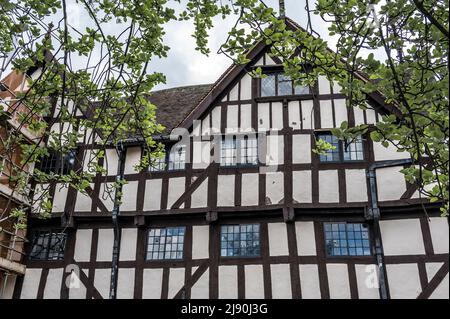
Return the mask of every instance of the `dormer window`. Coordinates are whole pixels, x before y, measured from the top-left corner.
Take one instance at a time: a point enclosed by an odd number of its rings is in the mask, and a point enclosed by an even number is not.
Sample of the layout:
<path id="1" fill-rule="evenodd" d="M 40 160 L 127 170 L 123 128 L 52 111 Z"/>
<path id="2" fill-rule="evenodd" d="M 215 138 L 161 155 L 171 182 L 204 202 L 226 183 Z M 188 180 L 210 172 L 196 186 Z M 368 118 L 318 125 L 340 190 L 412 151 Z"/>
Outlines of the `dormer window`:
<path id="1" fill-rule="evenodd" d="M 286 75 L 281 72 L 272 72 L 270 73 L 266 73 L 266 77 L 261 78 L 261 85 L 260 87 L 261 97 L 282 96 L 297 95 L 310 94 L 310 90 L 308 86 L 294 85 L 293 81 L 290 77 Z"/>

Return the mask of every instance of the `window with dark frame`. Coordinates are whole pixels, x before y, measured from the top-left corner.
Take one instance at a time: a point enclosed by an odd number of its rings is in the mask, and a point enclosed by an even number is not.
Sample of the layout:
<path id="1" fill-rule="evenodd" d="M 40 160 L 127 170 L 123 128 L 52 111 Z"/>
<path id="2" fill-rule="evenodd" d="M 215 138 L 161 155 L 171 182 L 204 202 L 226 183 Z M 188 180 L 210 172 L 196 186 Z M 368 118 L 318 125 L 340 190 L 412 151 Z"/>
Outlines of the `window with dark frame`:
<path id="1" fill-rule="evenodd" d="M 71 170 L 73 170 L 75 164 L 76 154 L 76 150 L 71 150 L 66 154 L 62 155 L 58 152 L 50 151 L 48 156 L 43 157 L 40 161 L 38 166 L 39 170 L 47 174 L 53 173 L 58 174 L 65 175 L 69 174 Z"/>
<path id="2" fill-rule="evenodd" d="M 67 234 L 62 232 L 59 230 L 43 230 L 41 231 L 36 231 L 33 236 L 32 249 L 30 255 L 30 260 L 49 260 L 47 261 L 63 260 L 67 236 Z"/>
<path id="3" fill-rule="evenodd" d="M 326 251 L 328 256 L 369 256 L 372 254 L 370 242 L 369 231 L 367 225 L 362 223 L 324 223 L 325 241 Z"/>
<path id="4" fill-rule="evenodd" d="M 220 166 L 228 166 L 232 167 L 237 166 L 254 166 L 258 165 L 258 141 L 256 136 L 248 135 L 223 135 L 222 138 L 220 148 Z"/>
<path id="5" fill-rule="evenodd" d="M 221 225 L 221 257 L 256 257 L 260 256 L 260 224 L 241 224 L 239 225 Z"/>
<path id="6" fill-rule="evenodd" d="M 298 95 L 311 94 L 309 86 L 295 85 L 293 81 L 290 77 L 281 72 L 270 72 L 272 73 L 267 73 L 265 77 L 261 79 L 260 89 L 260 93 L 261 97 L 281 96 L 294 95 Z"/>
<path id="7" fill-rule="evenodd" d="M 326 132 L 317 134 L 317 138 L 326 141 L 336 148 L 328 151 L 324 154 L 319 155 L 320 162 L 341 162 L 360 161 L 364 161 L 364 154 L 363 139 L 359 137 L 353 140 L 349 140 L 345 141 L 340 140 L 335 136 L 330 133 Z"/>
<path id="8" fill-rule="evenodd" d="M 183 260 L 184 245 L 185 227 L 183 226 L 178 226 L 176 227 L 154 228 L 150 228 L 148 232 L 147 251 L 147 260 Z"/>
<path id="9" fill-rule="evenodd" d="M 186 163 L 186 145 L 174 145 L 171 147 L 167 146 L 161 157 L 152 157 L 150 160 L 149 171 L 154 172 L 180 170 L 184 170 Z"/>

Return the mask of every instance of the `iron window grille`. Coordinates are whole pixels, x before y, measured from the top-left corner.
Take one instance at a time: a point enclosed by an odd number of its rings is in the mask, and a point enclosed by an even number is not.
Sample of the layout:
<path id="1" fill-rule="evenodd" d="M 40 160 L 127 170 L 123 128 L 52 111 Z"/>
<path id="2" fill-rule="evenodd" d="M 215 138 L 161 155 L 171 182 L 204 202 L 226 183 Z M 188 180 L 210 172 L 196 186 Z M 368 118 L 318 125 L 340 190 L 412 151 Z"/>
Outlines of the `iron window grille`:
<path id="1" fill-rule="evenodd" d="M 324 223 L 325 241 L 327 256 L 368 256 L 372 255 L 369 232 L 367 225 L 360 223 Z"/>
<path id="2" fill-rule="evenodd" d="M 180 227 L 152 228 L 148 231 L 147 254 L 147 260 L 183 260 L 184 243 L 185 227 L 180 226 Z"/>
<path id="3" fill-rule="evenodd" d="M 259 224 L 242 224 L 238 225 L 221 225 L 221 257 L 256 257 L 260 256 L 260 228 Z"/>
<path id="4" fill-rule="evenodd" d="M 32 245 L 32 249 L 30 255 L 30 260 L 48 260 L 50 261 L 63 260 L 67 236 L 67 234 L 62 232 L 58 230 L 45 230 L 35 232 L 33 239 Z"/>
<path id="5" fill-rule="evenodd" d="M 260 83 L 260 87 L 261 97 L 281 96 L 296 95 L 300 95 L 311 94 L 309 86 L 295 85 L 293 81 L 290 77 L 286 75 L 281 72 L 275 72 L 273 73 L 267 73 L 265 77 L 261 79 Z"/>
<path id="6" fill-rule="evenodd" d="M 340 140 L 335 136 L 330 133 L 321 133 L 317 135 L 318 139 L 324 140 L 336 148 L 328 151 L 324 154 L 319 155 L 320 162 L 345 162 L 360 161 L 364 161 L 364 147 L 363 140 L 361 136 L 356 138 L 352 140 L 345 140 L 347 141 Z"/>
<path id="7" fill-rule="evenodd" d="M 53 173 L 55 174 L 66 175 L 70 173 L 70 171 L 74 169 L 75 162 L 76 156 L 76 150 L 71 150 L 66 154 L 62 154 L 58 152 L 53 151 L 49 152 L 49 155 L 44 157 L 40 160 L 39 166 L 39 170 L 47 174 Z"/>
<path id="8" fill-rule="evenodd" d="M 223 166 L 233 167 L 238 166 L 254 166 L 258 165 L 258 141 L 256 136 L 244 135 L 226 135 L 222 136 L 220 148 L 220 165 Z"/>

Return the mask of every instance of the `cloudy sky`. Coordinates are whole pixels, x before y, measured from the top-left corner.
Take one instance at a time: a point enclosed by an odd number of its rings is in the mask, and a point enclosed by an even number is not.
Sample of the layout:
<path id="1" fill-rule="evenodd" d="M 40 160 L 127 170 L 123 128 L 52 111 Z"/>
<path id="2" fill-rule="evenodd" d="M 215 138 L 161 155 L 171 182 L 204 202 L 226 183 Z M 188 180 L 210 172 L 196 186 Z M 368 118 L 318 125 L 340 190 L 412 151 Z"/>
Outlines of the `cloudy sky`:
<path id="1" fill-rule="evenodd" d="M 225 56 L 217 53 L 220 46 L 227 38 L 227 33 L 236 22 L 236 17 L 230 17 L 225 20 L 219 18 L 215 19 L 215 26 L 210 32 L 209 46 L 211 51 L 209 56 L 203 55 L 195 50 L 195 40 L 190 36 L 193 32 L 193 27 L 192 22 L 174 22 L 168 25 L 166 29 L 166 42 L 171 48 L 168 58 L 163 60 L 154 60 L 150 65 L 150 70 L 155 71 L 159 71 L 165 74 L 167 78 L 167 84 L 157 86 L 158 89 L 197 84 L 213 83 L 225 70 L 232 62 Z M 306 13 L 305 8 L 306 0 L 285 0 L 287 16 L 306 28 Z M 324 39 L 328 39 L 331 48 L 334 42 L 329 36 L 324 23 L 320 18 L 316 17 L 314 26 Z M 278 0 L 265 0 L 264 3 L 278 10 Z M 315 0 L 310 0 L 311 5 Z"/>

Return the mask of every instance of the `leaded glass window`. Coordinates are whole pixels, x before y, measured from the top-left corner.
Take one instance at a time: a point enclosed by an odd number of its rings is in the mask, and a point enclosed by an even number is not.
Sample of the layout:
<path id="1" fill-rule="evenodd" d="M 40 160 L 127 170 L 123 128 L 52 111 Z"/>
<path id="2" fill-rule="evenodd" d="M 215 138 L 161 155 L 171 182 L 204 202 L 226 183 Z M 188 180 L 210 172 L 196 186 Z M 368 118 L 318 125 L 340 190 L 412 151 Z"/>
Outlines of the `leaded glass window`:
<path id="1" fill-rule="evenodd" d="M 363 145 L 361 137 L 359 137 L 351 141 L 349 140 L 344 143 L 344 147 L 343 151 L 344 157 L 344 161 L 357 161 L 364 160 Z"/>
<path id="2" fill-rule="evenodd" d="M 44 231 L 37 231 L 34 235 L 32 245 L 32 249 L 30 255 L 30 260 L 62 260 L 64 257 L 64 253 L 67 235 L 64 233 L 57 230 L 46 230 Z"/>
<path id="3" fill-rule="evenodd" d="M 65 175 L 69 174 L 72 169 L 73 171 L 74 163 L 75 165 L 76 151 L 71 149 L 67 154 L 61 155 L 60 153 L 52 151 L 49 152 L 49 155 L 42 158 L 39 164 L 39 170 L 47 174 L 51 173 Z"/>
<path id="4" fill-rule="evenodd" d="M 166 153 L 164 152 L 163 151 L 160 157 L 153 157 L 151 158 L 151 162 L 149 168 L 149 170 L 153 172 L 164 171 L 166 167 Z"/>
<path id="5" fill-rule="evenodd" d="M 285 75 L 280 73 L 279 75 L 278 73 L 278 95 L 291 95 L 293 94 L 292 87 L 292 82 L 291 78 Z"/>
<path id="6" fill-rule="evenodd" d="M 244 136 L 244 137 L 240 139 L 240 145 L 241 161 L 240 163 L 244 165 L 257 165 L 258 163 L 258 142 L 256 138 L 257 137 Z"/>
<path id="7" fill-rule="evenodd" d="M 291 77 L 284 74 L 280 72 L 276 72 L 272 73 L 268 73 L 265 77 L 261 79 L 261 97 L 277 96 L 298 95 L 310 94 L 310 90 L 309 86 L 295 85 Z"/>
<path id="8" fill-rule="evenodd" d="M 276 78 L 275 74 L 267 74 L 266 77 L 265 77 L 261 79 L 261 96 L 265 97 L 266 96 L 275 96 L 276 94 Z"/>
<path id="9" fill-rule="evenodd" d="M 179 260 L 183 259 L 184 243 L 185 227 L 179 227 L 151 228 L 148 233 L 147 252 L 147 260 Z"/>
<path id="10" fill-rule="evenodd" d="M 220 154 L 220 162 L 221 166 L 255 165 L 258 165 L 258 142 L 256 136 L 252 135 L 227 135 L 222 137 L 221 143 Z"/>
<path id="11" fill-rule="evenodd" d="M 334 146 L 336 148 L 333 150 L 329 150 L 324 154 L 320 154 L 320 162 L 339 162 L 360 161 L 364 161 L 364 149 L 363 140 L 360 136 L 352 140 L 343 141 L 339 139 L 333 135 L 329 133 L 321 133 L 317 135 L 318 139 L 324 140 Z"/>
<path id="12" fill-rule="evenodd" d="M 371 256 L 371 248 L 369 235 L 369 231 L 366 224 L 359 223 L 324 223 L 326 252 L 328 256 Z"/>
<path id="13" fill-rule="evenodd" d="M 325 154 L 320 154 L 320 161 L 323 162 L 338 162 L 340 159 L 340 149 L 339 142 L 338 138 L 333 135 L 329 134 L 320 134 L 319 133 L 318 138 L 324 140 L 336 148 L 332 150 L 328 150 Z"/>
<path id="14" fill-rule="evenodd" d="M 171 170 L 181 170 L 185 169 L 186 157 L 186 147 L 183 145 L 176 145 L 174 146 L 173 146 L 170 152 L 169 157 L 168 169 Z"/>
<path id="15" fill-rule="evenodd" d="M 221 257 L 253 257 L 260 256 L 260 228 L 259 224 L 241 224 L 239 225 L 225 225 L 221 226 Z"/>

